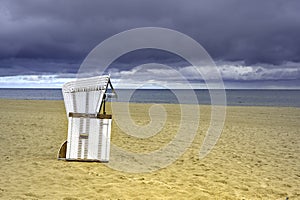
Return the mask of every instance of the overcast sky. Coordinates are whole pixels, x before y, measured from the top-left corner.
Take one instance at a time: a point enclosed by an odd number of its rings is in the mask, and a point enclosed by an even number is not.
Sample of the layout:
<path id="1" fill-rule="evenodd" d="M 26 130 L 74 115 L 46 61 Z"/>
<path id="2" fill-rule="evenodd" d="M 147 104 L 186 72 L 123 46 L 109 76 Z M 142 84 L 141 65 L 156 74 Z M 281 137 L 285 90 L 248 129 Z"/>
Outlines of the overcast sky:
<path id="1" fill-rule="evenodd" d="M 162 27 L 172 29 L 183 33 L 193 38 L 203 46 L 216 63 L 227 88 L 300 88 L 300 0 L 254 0 L 250 1 L 232 0 L 196 0 L 186 1 L 166 0 L 160 1 L 128 0 L 124 1 L 72 0 L 0 0 L 0 87 L 58 87 L 76 74 L 79 67 L 89 52 L 102 41 L 118 33 L 129 29 L 143 27 Z M 118 59 L 112 67 L 112 76 L 116 76 L 121 73 L 132 72 L 141 64 L 152 62 L 166 64 L 184 72 L 189 69 L 189 64 L 170 54 L 153 51 L 145 51 L 143 52 L 136 52 Z M 166 79 L 173 82 L 172 76 Z"/>

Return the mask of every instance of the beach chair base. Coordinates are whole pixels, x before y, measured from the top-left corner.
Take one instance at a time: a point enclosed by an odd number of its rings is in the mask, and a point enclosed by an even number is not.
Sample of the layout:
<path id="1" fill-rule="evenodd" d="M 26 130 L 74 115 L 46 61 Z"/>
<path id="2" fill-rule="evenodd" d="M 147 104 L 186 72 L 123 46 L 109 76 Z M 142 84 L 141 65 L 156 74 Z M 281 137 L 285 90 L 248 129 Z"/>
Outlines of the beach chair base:
<path id="1" fill-rule="evenodd" d="M 61 145 L 59 150 L 58 152 L 57 159 L 59 160 L 70 161 L 85 162 L 96 162 L 107 163 L 110 161 L 103 161 L 96 159 L 66 159 L 67 145 L 67 141 L 64 141 Z"/>
<path id="2" fill-rule="evenodd" d="M 109 161 L 103 161 L 96 159 L 65 159 L 65 161 L 76 162 L 94 162 L 105 163 L 109 163 Z"/>

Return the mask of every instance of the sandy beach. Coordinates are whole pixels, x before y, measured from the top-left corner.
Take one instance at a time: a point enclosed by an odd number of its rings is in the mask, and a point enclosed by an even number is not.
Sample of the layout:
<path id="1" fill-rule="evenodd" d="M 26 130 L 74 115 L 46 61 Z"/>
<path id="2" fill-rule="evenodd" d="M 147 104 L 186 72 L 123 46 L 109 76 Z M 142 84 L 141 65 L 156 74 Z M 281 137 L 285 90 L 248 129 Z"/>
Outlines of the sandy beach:
<path id="1" fill-rule="evenodd" d="M 1 125 L 0 144 L 0 176 L 0 199 L 283 199 L 300 199 L 300 109 L 289 107 L 227 107 L 227 116 L 222 134 L 217 144 L 211 153 L 203 159 L 199 159 L 198 154 L 210 121 L 210 106 L 199 106 L 201 119 L 197 134 L 192 144 L 185 153 L 169 166 L 150 173 L 128 173 L 114 170 L 101 163 L 60 161 L 56 160 L 57 152 L 61 144 L 67 137 L 67 120 L 63 101 L 6 100 L 2 99 L 0 103 L 0 121 Z M 112 134 L 112 143 L 134 152 L 146 152 L 152 151 L 169 142 L 178 128 L 179 105 L 164 105 L 168 115 L 166 126 L 159 134 L 147 139 L 137 139 L 127 135 L 113 121 Z M 141 125 L 149 123 L 148 109 L 150 104 L 131 104 L 131 114 L 136 123 Z"/>

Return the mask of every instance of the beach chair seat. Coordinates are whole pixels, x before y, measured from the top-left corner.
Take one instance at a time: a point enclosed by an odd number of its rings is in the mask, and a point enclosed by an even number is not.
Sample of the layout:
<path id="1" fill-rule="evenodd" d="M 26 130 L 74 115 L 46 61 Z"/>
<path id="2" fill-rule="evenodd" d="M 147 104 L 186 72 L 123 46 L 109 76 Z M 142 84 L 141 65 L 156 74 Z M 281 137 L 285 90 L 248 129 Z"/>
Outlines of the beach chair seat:
<path id="1" fill-rule="evenodd" d="M 62 145 L 58 155 L 58 159 L 74 160 L 81 161 L 92 161 L 109 162 L 110 140 L 112 119 L 112 115 L 106 114 L 105 107 L 105 102 L 108 95 L 106 95 L 108 87 L 110 86 L 112 90 L 112 94 L 116 94 L 111 84 L 109 75 L 101 76 L 79 79 L 64 84 L 62 90 L 67 114 L 68 120 L 68 135 L 67 142 Z M 104 110 L 102 114 L 100 113 L 101 109 Z"/>

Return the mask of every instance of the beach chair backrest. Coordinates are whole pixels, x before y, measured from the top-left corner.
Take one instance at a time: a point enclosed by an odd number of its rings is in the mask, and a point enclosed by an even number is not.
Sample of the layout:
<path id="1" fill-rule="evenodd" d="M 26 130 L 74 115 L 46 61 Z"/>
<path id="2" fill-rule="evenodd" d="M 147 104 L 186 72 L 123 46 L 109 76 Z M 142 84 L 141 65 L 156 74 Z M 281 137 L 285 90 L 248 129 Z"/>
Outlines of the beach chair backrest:
<path id="1" fill-rule="evenodd" d="M 110 77 L 108 74 L 103 76 L 99 76 L 90 78 L 78 79 L 64 84 L 62 89 L 67 115 L 70 113 L 77 113 L 96 114 L 100 112 L 101 107 L 103 99 L 107 89 L 110 82 Z"/>

